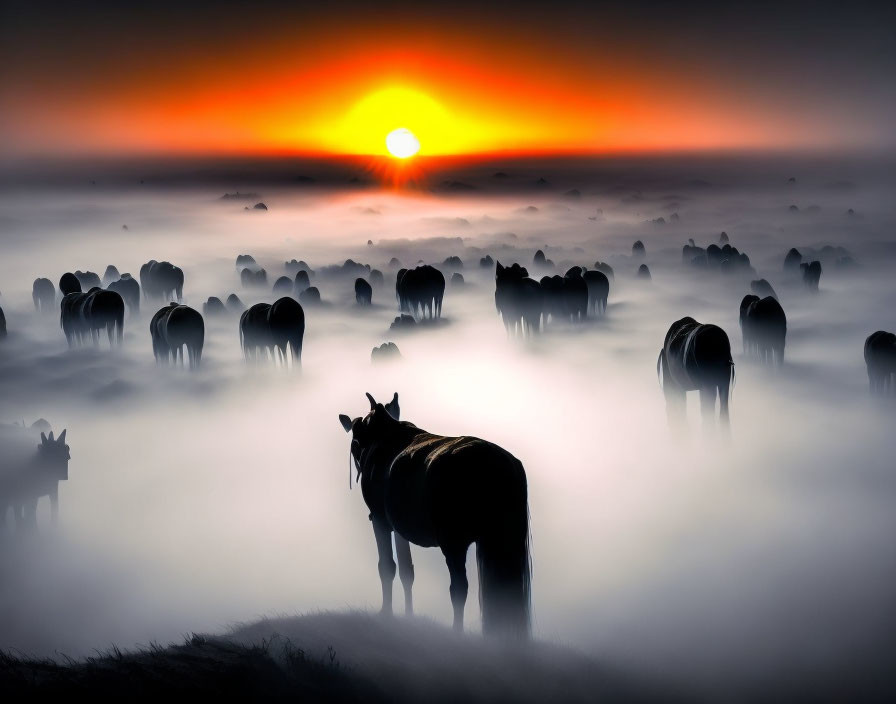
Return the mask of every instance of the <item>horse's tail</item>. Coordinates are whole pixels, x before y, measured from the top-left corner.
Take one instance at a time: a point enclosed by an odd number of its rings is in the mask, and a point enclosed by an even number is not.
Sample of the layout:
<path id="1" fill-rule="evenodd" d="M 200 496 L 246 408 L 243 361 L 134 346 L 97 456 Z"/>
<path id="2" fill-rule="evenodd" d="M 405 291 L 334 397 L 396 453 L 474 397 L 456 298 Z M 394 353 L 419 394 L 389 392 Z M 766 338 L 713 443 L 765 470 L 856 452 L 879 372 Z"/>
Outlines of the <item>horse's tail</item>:
<path id="1" fill-rule="evenodd" d="M 483 622 L 483 632 L 487 634 L 502 634 L 527 639 L 531 631 L 531 568 L 529 515 L 525 477 L 520 466 L 521 487 L 516 487 L 505 495 L 509 500 L 505 510 L 498 512 L 477 544 L 477 558 L 480 586 L 480 604 Z"/>

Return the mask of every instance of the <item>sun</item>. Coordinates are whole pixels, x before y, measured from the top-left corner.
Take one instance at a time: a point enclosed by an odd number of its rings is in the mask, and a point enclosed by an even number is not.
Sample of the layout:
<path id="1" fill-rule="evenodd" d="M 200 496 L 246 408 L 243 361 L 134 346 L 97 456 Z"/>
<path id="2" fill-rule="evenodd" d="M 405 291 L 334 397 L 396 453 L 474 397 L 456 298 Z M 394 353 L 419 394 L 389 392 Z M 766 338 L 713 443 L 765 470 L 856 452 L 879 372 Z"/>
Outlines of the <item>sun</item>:
<path id="1" fill-rule="evenodd" d="M 393 156 L 400 159 L 405 159 L 415 155 L 420 150 L 420 142 L 412 132 L 406 128 L 399 128 L 390 132 L 386 137 L 385 141 L 388 152 Z"/>

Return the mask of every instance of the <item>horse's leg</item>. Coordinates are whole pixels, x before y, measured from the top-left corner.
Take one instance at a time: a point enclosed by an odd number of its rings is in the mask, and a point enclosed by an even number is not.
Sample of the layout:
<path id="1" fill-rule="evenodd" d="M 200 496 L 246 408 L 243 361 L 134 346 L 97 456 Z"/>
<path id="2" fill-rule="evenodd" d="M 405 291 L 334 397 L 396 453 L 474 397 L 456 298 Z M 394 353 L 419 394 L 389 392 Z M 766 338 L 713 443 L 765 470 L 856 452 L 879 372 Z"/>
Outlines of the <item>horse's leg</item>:
<path id="1" fill-rule="evenodd" d="M 54 529 L 58 527 L 58 484 L 50 491 L 49 496 L 51 507 L 51 517 L 52 525 Z"/>
<path id="2" fill-rule="evenodd" d="M 468 546 L 459 547 L 453 546 L 442 548 L 450 574 L 450 586 L 449 591 L 452 603 L 454 615 L 453 627 L 457 631 L 463 631 L 464 609 L 468 591 L 468 582 L 466 572 L 466 554 Z"/>
<path id="3" fill-rule="evenodd" d="M 398 561 L 398 566 L 400 578 L 404 590 L 405 600 L 405 613 L 408 617 L 413 614 L 412 588 L 415 577 L 411 554 L 410 545 L 408 541 L 397 533 L 394 533 L 395 545 Z"/>
<path id="4" fill-rule="evenodd" d="M 386 615 L 392 615 L 392 587 L 396 569 L 396 564 L 393 558 L 392 541 L 392 532 L 391 528 L 377 519 L 372 517 L 371 519 L 376 540 L 379 557 L 378 568 L 382 589 L 382 605 L 381 612 Z"/>

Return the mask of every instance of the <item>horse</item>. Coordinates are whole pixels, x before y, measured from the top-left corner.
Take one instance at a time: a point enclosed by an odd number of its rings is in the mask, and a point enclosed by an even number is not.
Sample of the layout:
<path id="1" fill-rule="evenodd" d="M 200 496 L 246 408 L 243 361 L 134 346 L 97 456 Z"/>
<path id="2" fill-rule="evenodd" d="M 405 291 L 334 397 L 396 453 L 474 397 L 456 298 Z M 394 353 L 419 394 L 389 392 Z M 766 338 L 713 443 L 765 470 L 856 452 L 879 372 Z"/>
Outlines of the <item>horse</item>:
<path id="1" fill-rule="evenodd" d="M 155 313 L 150 322 L 150 330 L 155 361 L 165 364 L 171 359 L 176 365 L 179 360 L 183 366 L 184 357 L 183 348 L 186 347 L 190 370 L 200 367 L 205 333 L 204 320 L 199 312 L 188 306 L 172 302 Z"/>
<path id="2" fill-rule="evenodd" d="M 869 381 L 871 395 L 892 395 L 896 389 L 896 337 L 893 333 L 880 330 L 873 333 L 866 339 L 864 346 L 864 357 L 866 364 Z"/>
<path id="3" fill-rule="evenodd" d="M 287 360 L 287 352 L 289 351 L 294 364 L 301 364 L 302 345 L 305 326 L 305 317 L 302 305 L 290 297 L 283 297 L 271 304 L 259 303 L 252 306 L 242 313 L 239 325 L 241 345 L 246 361 L 256 360 L 269 351 L 276 362 L 278 351 L 284 364 Z"/>
<path id="4" fill-rule="evenodd" d="M 408 422 L 396 420 L 385 407 L 367 393 L 371 409 L 365 417 L 338 416 L 343 429 L 352 435 L 350 455 L 357 471 L 364 499 L 369 509 L 378 550 L 383 614 L 392 614 L 392 585 L 396 570 L 390 535 L 395 532 L 400 574 L 405 593 L 406 612 L 412 612 L 411 589 L 414 574 L 408 544 L 441 548 L 449 570 L 454 629 L 462 632 L 467 594 L 466 555 L 470 545 L 476 542 L 483 630 L 486 635 L 503 634 L 526 639 L 530 634 L 531 608 L 531 566 L 527 479 L 522 462 L 501 447 L 472 436 L 448 437 L 432 434 Z"/>
<path id="5" fill-rule="evenodd" d="M 160 299 L 181 301 L 183 297 L 184 273 L 180 268 L 166 261 L 160 262 L 152 259 L 141 267 L 139 272 L 140 284 L 146 299 Z"/>
<path id="6" fill-rule="evenodd" d="M 399 272 L 396 282 L 396 292 L 399 299 L 400 312 L 408 312 L 423 318 L 428 317 L 432 319 L 440 318 L 446 282 L 443 274 L 437 269 L 429 265 L 424 265 Z"/>
<path id="7" fill-rule="evenodd" d="M 76 276 L 70 272 L 65 272 L 60 278 L 58 287 L 62 296 L 64 296 L 70 293 L 79 293 L 83 290 L 80 282 Z"/>
<path id="8" fill-rule="evenodd" d="M 55 308 L 55 299 L 56 291 L 54 285 L 49 279 L 43 278 L 38 278 L 33 282 L 32 293 L 32 297 L 35 308 L 37 311 L 45 313 Z"/>
<path id="9" fill-rule="evenodd" d="M 728 336 L 720 327 L 710 324 L 701 324 L 689 316 L 672 323 L 667 333 L 657 361 L 657 372 L 666 400 L 667 412 L 671 421 L 683 410 L 687 390 L 699 390 L 705 423 L 714 416 L 717 395 L 719 400 L 720 422 L 724 432 L 729 431 L 729 394 L 734 381 L 734 365 Z"/>
<path id="10" fill-rule="evenodd" d="M 0 426 L 0 501 L 0 529 L 5 523 L 7 509 L 12 508 L 17 529 L 37 529 L 36 510 L 38 500 L 44 496 L 49 496 L 51 507 L 51 519 L 54 527 L 58 525 L 58 483 L 68 479 L 68 463 L 70 459 L 70 449 L 66 442 L 67 432 L 65 428 L 56 439 L 53 432 L 40 432 L 40 442 L 36 443 L 35 430 L 40 426 L 36 422 L 30 430 L 16 426 Z"/>
<path id="11" fill-rule="evenodd" d="M 595 270 L 588 270 L 581 275 L 587 285 L 588 295 L 588 308 L 597 314 L 602 315 L 606 313 L 607 303 L 610 287 L 609 280 L 607 276 L 604 272 Z"/>
<path id="12" fill-rule="evenodd" d="M 117 292 L 122 298 L 132 316 L 139 314 L 140 308 L 140 284 L 128 273 L 124 273 L 118 279 L 108 284 L 107 289 L 108 290 Z"/>
<path id="13" fill-rule="evenodd" d="M 523 336 L 531 336 L 540 332 L 544 303 L 544 294 L 540 283 L 528 277 L 528 270 L 516 263 L 506 268 L 497 261 L 495 271 L 495 303 L 497 312 L 501 315 L 507 334 L 511 335 L 518 332 Z"/>
<path id="14" fill-rule="evenodd" d="M 371 305 L 372 299 L 372 286 L 364 278 L 358 277 L 354 283 L 354 288 L 357 305 Z"/>
<path id="15" fill-rule="evenodd" d="M 108 291 L 94 287 L 86 293 L 69 293 L 64 296 L 60 305 L 60 323 L 70 348 L 75 341 L 81 345 L 88 334 L 96 345 L 99 340 L 99 333 L 105 329 L 109 338 L 110 346 L 122 343 L 125 306 L 122 298 L 116 291 Z"/>
<path id="16" fill-rule="evenodd" d="M 755 351 L 759 357 L 760 361 L 769 363 L 778 369 L 783 365 L 787 327 L 786 314 L 776 298 L 769 296 L 760 299 L 756 296 L 745 296 L 740 307 L 741 325 L 745 352 Z"/>
<path id="17" fill-rule="evenodd" d="M 820 278 L 822 273 L 822 266 L 820 261 L 815 260 L 809 263 L 804 262 L 800 264 L 803 283 L 810 292 L 814 293 L 818 292 Z"/>

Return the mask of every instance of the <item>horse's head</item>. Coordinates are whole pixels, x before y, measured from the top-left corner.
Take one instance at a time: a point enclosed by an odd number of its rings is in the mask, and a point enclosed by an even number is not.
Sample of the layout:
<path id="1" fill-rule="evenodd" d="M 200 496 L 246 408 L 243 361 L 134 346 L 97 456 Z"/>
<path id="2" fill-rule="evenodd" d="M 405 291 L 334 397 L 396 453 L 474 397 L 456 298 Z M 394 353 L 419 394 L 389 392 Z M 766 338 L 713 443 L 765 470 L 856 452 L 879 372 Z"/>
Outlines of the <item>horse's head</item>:
<path id="1" fill-rule="evenodd" d="M 70 447 L 65 443 L 67 430 L 64 429 L 56 439 L 52 431 L 47 435 L 41 431 L 41 441 L 38 447 L 38 463 L 41 469 L 55 479 L 68 480 L 68 463 L 70 459 Z"/>
<path id="2" fill-rule="evenodd" d="M 361 466 L 362 454 L 391 431 L 398 427 L 400 411 L 397 391 L 390 402 L 384 405 L 375 401 L 371 394 L 366 394 L 370 404 L 370 410 L 366 416 L 352 419 L 344 414 L 339 414 L 339 419 L 345 431 L 352 433 L 351 453 L 359 470 Z"/>

